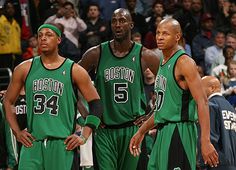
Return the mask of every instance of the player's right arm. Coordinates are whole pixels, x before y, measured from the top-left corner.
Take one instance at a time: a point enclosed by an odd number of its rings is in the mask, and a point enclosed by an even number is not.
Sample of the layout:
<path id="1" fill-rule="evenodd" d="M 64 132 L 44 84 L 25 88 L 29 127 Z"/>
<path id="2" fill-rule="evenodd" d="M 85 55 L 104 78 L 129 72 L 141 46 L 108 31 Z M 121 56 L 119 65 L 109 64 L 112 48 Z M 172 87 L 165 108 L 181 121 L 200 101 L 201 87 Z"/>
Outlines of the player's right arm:
<path id="1" fill-rule="evenodd" d="M 154 128 L 155 125 L 154 120 L 154 114 L 152 114 L 150 118 L 146 121 L 145 122 L 139 129 L 133 137 L 131 138 L 129 147 L 130 151 L 133 156 L 138 156 L 141 152 L 140 146 L 143 139 L 145 135 L 150 129 Z"/>
<path id="2" fill-rule="evenodd" d="M 16 100 L 21 90 L 24 86 L 25 80 L 31 65 L 32 60 L 26 60 L 28 61 L 22 63 L 15 68 L 12 78 L 6 92 L 3 102 L 4 107 L 6 115 L 6 118 L 18 141 L 20 142 L 27 147 L 33 146 L 31 140 L 35 140 L 34 139 L 30 133 L 29 133 L 25 130 L 21 131 L 18 124 L 16 117 L 16 115 L 12 108 L 13 108 Z"/>

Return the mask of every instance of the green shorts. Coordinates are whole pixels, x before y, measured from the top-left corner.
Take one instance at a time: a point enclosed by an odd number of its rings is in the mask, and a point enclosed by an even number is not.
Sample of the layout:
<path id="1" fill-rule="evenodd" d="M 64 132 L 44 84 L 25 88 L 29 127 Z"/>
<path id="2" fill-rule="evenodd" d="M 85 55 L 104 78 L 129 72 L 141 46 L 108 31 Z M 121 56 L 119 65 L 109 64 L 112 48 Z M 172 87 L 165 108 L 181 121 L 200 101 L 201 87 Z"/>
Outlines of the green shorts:
<path id="1" fill-rule="evenodd" d="M 23 146 L 22 147 L 20 155 L 19 168 L 17 169 L 22 170 L 71 170 L 72 165 L 73 161 L 73 155 L 74 157 L 73 151 L 69 151 L 65 150 L 66 146 L 64 143 L 64 139 L 52 139 L 54 140 L 35 141 L 33 142 L 33 146 L 28 148 Z"/>
<path id="2" fill-rule="evenodd" d="M 97 129 L 97 130 L 94 135 L 94 144 L 97 162 L 99 169 L 100 170 L 135 170 L 137 166 L 138 162 L 138 157 L 135 157 L 130 153 L 129 148 L 130 139 L 131 139 L 138 129 L 138 127 L 136 126 L 131 126 L 129 127 L 117 129 Z"/>
<path id="3" fill-rule="evenodd" d="M 195 123 L 189 122 L 181 122 L 179 123 L 170 123 L 166 125 L 159 129 L 158 128 L 157 137 L 155 143 L 153 147 L 148 165 L 148 170 L 196 170 L 196 155 L 197 133 L 197 129 Z"/>

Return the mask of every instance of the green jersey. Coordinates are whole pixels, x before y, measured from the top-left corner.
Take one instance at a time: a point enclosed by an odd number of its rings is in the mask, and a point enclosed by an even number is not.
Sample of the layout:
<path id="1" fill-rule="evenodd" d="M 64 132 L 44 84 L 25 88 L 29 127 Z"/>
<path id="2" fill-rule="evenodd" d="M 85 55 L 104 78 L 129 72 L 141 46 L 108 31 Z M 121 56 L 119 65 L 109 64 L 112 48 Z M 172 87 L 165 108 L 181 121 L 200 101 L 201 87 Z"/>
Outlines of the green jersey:
<path id="1" fill-rule="evenodd" d="M 157 96 L 156 104 L 155 119 L 155 123 L 175 122 L 188 121 L 195 121 L 197 118 L 196 105 L 194 100 L 193 99 L 189 90 L 185 90 L 180 87 L 176 81 L 174 73 L 175 66 L 177 61 L 180 56 L 184 54 L 184 50 L 178 50 L 165 64 L 161 64 L 163 60 L 161 60 L 160 65 L 156 79 L 155 84 L 155 92 Z"/>
<path id="2" fill-rule="evenodd" d="M 109 42 L 101 43 L 101 54 L 99 63 L 96 75 L 95 84 L 97 90 L 101 98 L 103 105 L 104 112 L 103 113 L 103 122 L 107 125 L 118 125 L 130 121 L 134 120 L 138 116 L 144 114 L 145 104 L 146 103 L 141 65 L 141 51 L 142 47 L 140 44 L 134 43 L 133 46 L 127 55 L 123 57 L 118 57 L 113 54 Z"/>
<path id="3" fill-rule="evenodd" d="M 74 123 L 76 111 L 76 94 L 73 87 L 72 78 L 72 71 L 73 61 L 66 59 L 61 66 L 55 69 L 49 69 L 45 68 L 39 56 L 33 59 L 31 68 L 27 76 L 25 84 L 26 93 L 27 113 L 27 122 L 28 130 L 37 140 L 41 140 L 50 137 L 61 138 L 65 138 L 70 135 L 73 131 L 74 127 Z"/>
<path id="4" fill-rule="evenodd" d="M 3 168 L 3 165 L 8 164 L 5 166 L 13 169 L 16 164 L 17 166 L 18 157 L 17 148 L 17 144 L 16 139 L 5 117 L 5 114 L 2 103 L 0 101 L 0 130 L 1 128 L 0 137 L 0 169 Z"/>

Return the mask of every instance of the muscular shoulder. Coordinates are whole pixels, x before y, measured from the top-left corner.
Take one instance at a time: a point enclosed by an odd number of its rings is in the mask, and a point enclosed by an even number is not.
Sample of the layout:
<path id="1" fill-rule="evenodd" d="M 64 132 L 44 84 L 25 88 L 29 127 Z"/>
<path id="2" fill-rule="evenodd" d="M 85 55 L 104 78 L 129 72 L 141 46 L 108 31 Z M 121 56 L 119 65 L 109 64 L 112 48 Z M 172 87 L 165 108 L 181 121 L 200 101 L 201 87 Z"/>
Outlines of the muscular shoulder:
<path id="1" fill-rule="evenodd" d="M 198 73 L 196 65 L 193 59 L 186 55 L 182 55 L 177 61 L 175 69 L 175 76 L 178 83 L 183 89 L 188 89 L 188 83 L 190 82 L 194 82 L 195 79 L 200 77 Z"/>
<path id="2" fill-rule="evenodd" d="M 72 78 L 73 82 L 77 82 L 79 80 L 83 80 L 85 78 L 87 79 L 89 76 L 87 72 L 83 67 L 76 63 L 74 65 L 73 63 L 72 72 Z"/>
<path id="3" fill-rule="evenodd" d="M 158 57 L 157 53 L 155 51 L 145 48 L 147 47 L 142 47 L 142 53 L 141 51 L 142 57 L 147 57 L 145 58 L 152 57 Z"/>
<path id="4" fill-rule="evenodd" d="M 79 66 L 80 65 L 88 71 L 90 71 L 92 69 L 97 67 L 100 55 L 100 45 L 93 47 L 89 49 L 83 54 L 82 58 L 79 62 Z"/>
<path id="5" fill-rule="evenodd" d="M 187 55 L 182 55 L 177 61 L 176 66 L 177 68 L 182 70 L 183 71 L 191 69 L 196 69 L 196 65 L 193 59 Z"/>
<path id="6" fill-rule="evenodd" d="M 142 49 L 141 55 L 142 55 L 141 59 L 143 70 L 144 72 L 148 67 L 154 74 L 155 76 L 159 67 L 160 60 L 160 56 L 154 51 L 146 48 L 144 46 Z"/>
<path id="7" fill-rule="evenodd" d="M 17 66 L 15 67 L 14 72 L 15 76 L 19 76 L 20 79 L 21 77 L 22 81 L 25 81 L 26 77 L 28 74 L 32 64 L 33 59 L 29 59 L 29 60 L 24 61 Z"/>

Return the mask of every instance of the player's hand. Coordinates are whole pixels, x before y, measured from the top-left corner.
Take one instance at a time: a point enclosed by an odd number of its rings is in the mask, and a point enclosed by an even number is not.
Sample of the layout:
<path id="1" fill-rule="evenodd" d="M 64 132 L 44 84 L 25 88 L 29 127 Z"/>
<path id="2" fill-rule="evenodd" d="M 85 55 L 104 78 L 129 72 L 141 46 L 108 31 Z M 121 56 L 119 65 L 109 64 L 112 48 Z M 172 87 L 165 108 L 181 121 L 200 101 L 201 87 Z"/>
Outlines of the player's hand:
<path id="1" fill-rule="evenodd" d="M 17 134 L 16 132 L 16 137 L 17 141 L 21 142 L 25 147 L 32 147 L 33 145 L 32 141 L 33 141 L 36 139 L 25 129 L 21 131 L 20 130 Z"/>
<path id="2" fill-rule="evenodd" d="M 219 162 L 218 158 L 218 154 L 213 145 L 208 141 L 201 141 L 201 148 L 203 159 L 205 164 L 209 164 L 212 167 L 217 167 L 217 166 Z"/>
<path id="3" fill-rule="evenodd" d="M 73 134 L 69 136 L 68 136 L 64 142 L 65 146 L 66 144 L 66 149 L 68 150 L 72 150 L 79 146 L 84 144 L 84 140 L 81 139 L 78 135 L 74 134 Z"/>
<path id="4" fill-rule="evenodd" d="M 5 95 L 6 91 L 7 90 L 3 90 L 1 91 L 0 92 L 0 97 L 3 97 Z"/>
<path id="5" fill-rule="evenodd" d="M 131 154 L 136 157 L 137 155 L 138 157 L 141 152 L 141 148 L 140 150 L 141 143 L 144 137 L 144 134 L 141 134 L 139 131 L 131 138 L 129 148 Z"/>
<path id="6" fill-rule="evenodd" d="M 148 134 L 154 138 L 155 138 L 155 137 L 157 133 L 157 129 L 155 128 L 150 130 L 149 129 Z"/>

